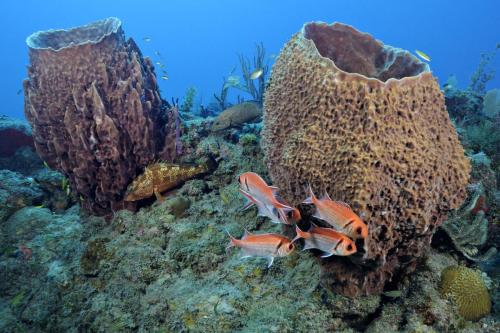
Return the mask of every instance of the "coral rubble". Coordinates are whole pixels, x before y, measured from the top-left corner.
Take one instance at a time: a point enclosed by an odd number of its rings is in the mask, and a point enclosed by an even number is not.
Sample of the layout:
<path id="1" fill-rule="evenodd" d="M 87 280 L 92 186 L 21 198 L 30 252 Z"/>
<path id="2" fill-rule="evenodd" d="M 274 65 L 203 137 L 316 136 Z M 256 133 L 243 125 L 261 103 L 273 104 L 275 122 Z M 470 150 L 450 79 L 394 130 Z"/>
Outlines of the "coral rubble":
<path id="1" fill-rule="evenodd" d="M 30 65 L 28 69 L 28 79 L 24 81 L 25 101 L 25 114 L 32 126 L 36 150 L 51 168 L 61 171 L 69 178 L 71 187 L 83 197 L 83 206 L 95 214 L 105 214 L 121 207 L 122 197 L 128 184 L 138 172 L 155 158 L 157 152 L 163 149 L 164 126 L 165 122 L 161 116 L 162 102 L 160 98 L 156 79 L 150 59 L 143 58 L 133 39 L 125 40 L 120 20 L 115 17 L 68 30 L 52 30 L 35 33 L 28 37 Z"/>
<path id="2" fill-rule="evenodd" d="M 333 259 L 324 263 L 322 273 L 324 282 L 343 294 L 352 295 L 379 293 L 394 276 L 414 269 L 418 258 L 423 256 L 428 248 L 432 234 L 450 210 L 459 207 L 466 195 L 465 187 L 469 177 L 470 166 L 446 111 L 443 94 L 427 66 L 408 52 L 385 45 L 368 35 L 342 24 L 309 23 L 287 43 L 274 64 L 264 103 L 264 125 L 262 143 L 265 159 L 273 184 L 280 188 L 280 193 L 290 204 L 299 204 L 306 196 L 305 187 L 309 182 L 316 192 L 327 191 L 332 197 L 349 203 L 367 223 L 369 229 L 362 266 L 346 260 Z"/>

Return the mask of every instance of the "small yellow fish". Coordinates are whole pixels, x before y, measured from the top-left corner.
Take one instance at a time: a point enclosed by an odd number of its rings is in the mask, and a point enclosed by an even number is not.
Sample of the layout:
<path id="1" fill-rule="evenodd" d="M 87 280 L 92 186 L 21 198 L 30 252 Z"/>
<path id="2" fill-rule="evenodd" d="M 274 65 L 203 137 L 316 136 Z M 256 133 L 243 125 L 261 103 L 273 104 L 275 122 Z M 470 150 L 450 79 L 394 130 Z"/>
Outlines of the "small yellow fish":
<path id="1" fill-rule="evenodd" d="M 44 208 L 44 206 L 42 203 L 41 205 L 33 206 L 36 208 Z"/>
<path id="2" fill-rule="evenodd" d="M 66 190 L 66 195 L 69 196 L 71 192 L 71 189 L 69 185 L 67 185 Z"/>
<path id="3" fill-rule="evenodd" d="M 61 180 L 61 188 L 63 191 L 66 190 L 66 189 L 68 185 L 68 179 L 64 177 Z"/>
<path id="4" fill-rule="evenodd" d="M 47 163 L 47 162 L 44 161 L 43 164 L 46 168 L 50 169 L 50 168 Z"/>
<path id="5" fill-rule="evenodd" d="M 250 79 L 254 80 L 260 77 L 263 73 L 263 69 L 259 68 L 260 69 L 257 69 L 251 73 L 250 78 Z"/>
<path id="6" fill-rule="evenodd" d="M 83 196 L 81 195 L 80 194 L 79 198 L 82 203 L 84 200 Z"/>
<path id="7" fill-rule="evenodd" d="M 383 293 L 383 295 L 392 298 L 397 298 L 402 296 L 402 291 L 400 290 L 391 290 L 393 291 L 388 291 Z"/>
<path id="8" fill-rule="evenodd" d="M 150 42 L 152 39 L 149 37 L 145 37 L 142 39 L 146 42 Z"/>
<path id="9" fill-rule="evenodd" d="M 168 80 L 168 76 L 167 75 L 163 75 L 162 77 L 161 75 L 161 79 L 166 80 Z"/>
<path id="10" fill-rule="evenodd" d="M 415 50 L 415 53 L 421 58 L 426 61 L 430 62 L 431 60 L 431 58 L 425 53 L 419 50 Z"/>
<path id="11" fill-rule="evenodd" d="M 239 77 L 235 75 L 231 75 L 226 79 L 226 83 L 231 86 L 235 86 L 239 85 L 240 81 L 240 79 Z"/>

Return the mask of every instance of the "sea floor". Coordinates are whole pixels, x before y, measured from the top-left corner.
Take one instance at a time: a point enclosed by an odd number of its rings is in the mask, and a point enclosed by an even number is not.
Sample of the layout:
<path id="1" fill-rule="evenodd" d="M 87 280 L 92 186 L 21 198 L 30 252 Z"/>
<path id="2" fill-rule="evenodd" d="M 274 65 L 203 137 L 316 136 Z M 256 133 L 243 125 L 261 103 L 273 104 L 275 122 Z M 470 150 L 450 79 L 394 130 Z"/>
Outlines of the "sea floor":
<path id="1" fill-rule="evenodd" d="M 269 269 L 265 259 L 241 259 L 237 249 L 226 249 L 229 240 L 226 230 L 238 237 L 242 235 L 245 228 L 251 231 L 281 232 L 283 228 L 257 215 L 256 209 L 242 210 L 244 201 L 238 191 L 236 176 L 249 170 L 266 175 L 258 140 L 233 141 L 226 136 L 211 135 L 199 142 L 200 149 L 208 149 L 220 159 L 216 172 L 201 179 L 190 180 L 165 200 L 142 208 L 136 213 L 124 210 L 116 212 L 110 219 L 86 215 L 75 201 L 68 200 L 57 208 L 36 206 L 37 198 L 48 188 L 40 185 L 38 179 L 19 173 L 5 173 L 3 177 L 17 180 L 26 193 L 19 194 L 8 217 L 1 222 L 0 277 L 0 332 L 385 332 L 500 332 L 498 307 L 491 315 L 476 322 L 465 321 L 458 316 L 455 305 L 439 295 L 440 273 L 445 267 L 459 263 L 459 254 L 448 248 L 431 249 L 414 274 L 401 281 L 394 281 L 394 289 L 402 291 L 387 295 L 349 298 L 332 293 L 321 285 L 319 259 L 309 251 L 297 251 L 285 258 L 277 258 Z M 492 279 L 492 294 L 497 295 L 498 280 Z M 53 172 L 43 167 L 41 174 Z M 15 201 L 8 193 L 4 196 Z"/>

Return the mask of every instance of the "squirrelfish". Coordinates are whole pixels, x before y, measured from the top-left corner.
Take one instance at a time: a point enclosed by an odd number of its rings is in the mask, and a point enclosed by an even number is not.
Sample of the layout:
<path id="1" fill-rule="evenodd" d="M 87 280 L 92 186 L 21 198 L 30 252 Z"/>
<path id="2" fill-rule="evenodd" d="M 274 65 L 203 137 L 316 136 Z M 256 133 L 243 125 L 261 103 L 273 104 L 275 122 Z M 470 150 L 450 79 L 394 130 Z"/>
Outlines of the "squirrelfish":
<path id="1" fill-rule="evenodd" d="M 326 253 L 321 257 L 328 257 L 333 255 L 346 256 L 353 254 L 357 251 L 355 243 L 347 236 L 330 228 L 324 228 L 311 224 L 311 228 L 307 232 L 300 230 L 296 225 L 296 236 L 292 242 L 294 242 L 301 238 L 305 240 L 304 250 L 313 248 L 321 250 Z"/>
<path id="2" fill-rule="evenodd" d="M 273 222 L 280 223 L 290 224 L 287 218 L 287 212 L 293 212 L 294 208 L 279 202 L 277 198 L 276 199 L 277 187 L 267 185 L 267 184 L 258 174 L 251 172 L 245 172 L 239 176 L 238 181 L 240 185 L 240 191 L 248 200 L 248 202 L 243 209 L 247 209 L 255 204 L 259 210 L 259 215 L 270 217 Z"/>
<path id="3" fill-rule="evenodd" d="M 430 62 L 431 60 L 431 58 L 425 53 L 419 50 L 415 50 L 415 53 L 421 58 L 426 61 Z"/>
<path id="4" fill-rule="evenodd" d="M 316 210 L 313 216 L 325 221 L 337 230 L 345 234 L 354 239 L 362 239 L 366 238 L 368 234 L 368 230 L 366 225 L 359 216 L 354 213 L 349 205 L 340 201 L 333 201 L 326 192 L 322 198 L 318 199 L 314 194 L 310 186 L 309 187 L 309 197 L 302 203 L 309 204 L 315 204 Z"/>
<path id="5" fill-rule="evenodd" d="M 245 230 L 244 236 L 239 240 L 235 238 L 228 233 L 230 240 L 228 247 L 238 247 L 242 249 L 242 258 L 258 256 L 259 257 L 264 257 L 269 260 L 268 267 L 272 266 L 275 257 L 283 257 L 289 255 L 296 247 L 290 239 L 282 235 L 270 233 L 260 234 L 253 234 Z"/>

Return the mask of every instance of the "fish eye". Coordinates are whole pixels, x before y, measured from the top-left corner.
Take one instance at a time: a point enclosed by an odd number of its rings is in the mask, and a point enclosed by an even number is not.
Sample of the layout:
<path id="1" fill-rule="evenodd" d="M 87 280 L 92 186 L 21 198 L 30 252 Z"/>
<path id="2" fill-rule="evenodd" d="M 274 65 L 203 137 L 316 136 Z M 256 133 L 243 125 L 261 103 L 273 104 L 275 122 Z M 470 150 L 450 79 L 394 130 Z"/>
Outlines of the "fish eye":
<path id="1" fill-rule="evenodd" d="M 361 234 L 362 232 L 362 228 L 360 227 L 359 226 L 356 230 L 357 234 Z"/>
<path id="2" fill-rule="evenodd" d="M 348 251 L 351 251 L 353 249 L 352 245 L 348 245 L 347 248 Z"/>
<path id="3" fill-rule="evenodd" d="M 291 250 L 294 248 L 294 244 L 292 243 L 290 243 L 288 247 L 290 251 Z"/>

